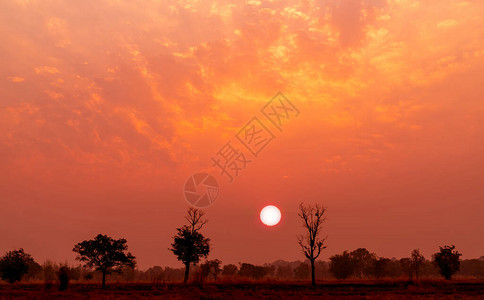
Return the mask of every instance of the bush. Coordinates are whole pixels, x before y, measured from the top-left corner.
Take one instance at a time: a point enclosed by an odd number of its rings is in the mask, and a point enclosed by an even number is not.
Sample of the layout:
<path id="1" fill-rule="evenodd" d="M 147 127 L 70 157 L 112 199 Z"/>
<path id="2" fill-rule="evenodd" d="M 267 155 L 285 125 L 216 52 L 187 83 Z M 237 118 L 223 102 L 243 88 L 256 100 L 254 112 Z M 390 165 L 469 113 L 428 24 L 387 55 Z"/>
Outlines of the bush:
<path id="1" fill-rule="evenodd" d="M 15 250 L 7 252 L 0 260 L 0 268 L 1 278 L 11 283 L 21 280 L 24 275 L 28 273 L 30 266 L 35 265 L 35 261 L 33 259 L 29 254 L 25 253 L 21 247 L 19 250 Z"/>
<path id="2" fill-rule="evenodd" d="M 222 275 L 227 276 L 232 276 L 236 275 L 238 271 L 238 267 L 235 265 L 233 264 L 223 265 Z"/>
<path id="3" fill-rule="evenodd" d="M 59 290 L 62 291 L 67 289 L 70 278 L 70 268 L 66 265 L 60 267 L 58 272 L 57 273 L 59 281 Z"/>
<path id="4" fill-rule="evenodd" d="M 346 279 L 353 275 L 355 271 L 355 264 L 354 264 L 352 256 L 346 251 L 344 251 L 343 254 L 330 257 L 330 272 L 338 279 Z"/>

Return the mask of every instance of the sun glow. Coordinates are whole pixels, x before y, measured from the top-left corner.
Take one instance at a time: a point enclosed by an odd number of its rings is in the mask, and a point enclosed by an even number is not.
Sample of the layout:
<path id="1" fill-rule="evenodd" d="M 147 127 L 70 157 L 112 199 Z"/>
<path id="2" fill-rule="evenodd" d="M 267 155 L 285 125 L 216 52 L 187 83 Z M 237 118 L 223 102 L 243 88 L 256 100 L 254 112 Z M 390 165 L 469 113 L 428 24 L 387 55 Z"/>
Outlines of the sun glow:
<path id="1" fill-rule="evenodd" d="M 281 213 L 279 209 L 275 206 L 272 205 L 268 205 L 261 210 L 260 214 L 260 218 L 263 224 L 264 224 L 268 226 L 272 226 L 276 225 L 280 222 L 281 218 Z"/>

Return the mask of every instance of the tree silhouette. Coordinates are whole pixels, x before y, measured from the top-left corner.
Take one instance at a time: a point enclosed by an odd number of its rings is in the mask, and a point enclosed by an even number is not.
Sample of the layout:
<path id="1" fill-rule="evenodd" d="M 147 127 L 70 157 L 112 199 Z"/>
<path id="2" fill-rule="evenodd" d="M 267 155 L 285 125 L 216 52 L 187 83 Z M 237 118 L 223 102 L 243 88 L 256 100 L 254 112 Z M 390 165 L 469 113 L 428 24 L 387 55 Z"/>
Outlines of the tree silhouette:
<path id="1" fill-rule="evenodd" d="M 365 248 L 358 248 L 350 253 L 350 258 L 351 256 L 354 266 L 354 275 L 359 278 L 369 277 L 374 274 L 374 269 L 375 263 L 377 259 L 377 255 L 375 253 L 371 253 Z"/>
<path id="2" fill-rule="evenodd" d="M 389 275 L 389 267 L 391 263 L 391 260 L 387 258 L 382 257 L 378 257 L 380 258 L 375 259 L 373 265 L 373 270 L 372 272 L 374 277 L 378 279 Z"/>
<path id="3" fill-rule="evenodd" d="M 452 246 L 448 246 L 440 247 L 440 252 L 433 254 L 433 260 L 434 264 L 438 267 L 440 274 L 448 280 L 450 280 L 453 274 L 457 272 L 460 268 L 460 257 L 462 254 L 455 250 L 455 245 L 450 245 Z"/>
<path id="4" fill-rule="evenodd" d="M 333 255 L 330 259 L 329 269 L 332 274 L 338 279 L 346 279 L 353 275 L 355 271 L 355 266 L 354 261 L 352 255 L 348 251 L 344 251 L 341 255 Z"/>
<path id="5" fill-rule="evenodd" d="M 294 272 L 292 267 L 290 266 L 292 265 L 279 265 L 276 270 L 275 275 L 275 277 L 282 279 L 289 279 L 293 278 Z"/>
<path id="6" fill-rule="evenodd" d="M 68 287 L 69 281 L 71 276 L 70 275 L 71 271 L 72 272 L 68 265 L 67 264 L 65 265 L 61 265 L 58 270 L 57 275 L 59 282 L 59 290 L 62 291 L 66 290 Z"/>
<path id="7" fill-rule="evenodd" d="M 11 283 L 18 281 L 20 281 L 25 274 L 28 273 L 30 266 L 36 264 L 32 257 L 24 251 L 21 247 L 19 250 L 15 250 L 7 252 L 0 260 L 0 270 L 1 278 Z"/>
<path id="8" fill-rule="evenodd" d="M 184 283 L 187 283 L 189 274 L 190 264 L 199 262 L 201 257 L 207 257 L 210 251 L 209 238 L 206 238 L 199 232 L 208 221 L 203 218 L 204 212 L 198 209 L 193 208 L 189 208 L 187 216 L 185 217 L 189 225 L 185 225 L 180 228 L 177 228 L 178 234 L 173 237 L 174 241 L 171 245 L 170 249 L 185 266 L 185 270 Z"/>
<path id="9" fill-rule="evenodd" d="M 297 279 L 306 279 L 308 278 L 310 273 L 310 269 L 308 265 L 305 263 L 301 263 L 300 265 L 296 267 L 293 271 L 294 273 L 294 277 Z"/>
<path id="10" fill-rule="evenodd" d="M 265 276 L 272 271 L 271 268 L 272 267 L 258 266 L 247 263 L 242 263 L 240 266 L 239 270 L 238 275 L 242 277 L 249 277 L 257 280 L 260 279 Z"/>
<path id="11" fill-rule="evenodd" d="M 105 276 L 114 272 L 120 273 L 123 266 L 135 267 L 136 263 L 135 258 L 130 252 L 126 252 L 128 247 L 126 239 L 120 239 L 116 240 L 106 235 L 99 234 L 93 239 L 84 241 L 75 245 L 73 249 L 74 252 L 78 253 L 78 257 L 76 259 L 82 262 L 85 262 L 87 267 L 94 268 L 102 273 L 102 288 L 105 288 Z"/>
<path id="12" fill-rule="evenodd" d="M 418 280 L 421 267 L 425 261 L 425 259 L 423 255 L 421 254 L 420 253 L 419 249 L 415 249 L 411 252 L 410 265 L 411 263 L 411 268 L 415 273 L 417 281 Z"/>
<path id="13" fill-rule="evenodd" d="M 307 230 L 307 234 L 305 235 L 298 236 L 298 242 L 301 247 L 303 252 L 307 259 L 309 259 L 311 266 L 311 275 L 312 285 L 316 286 L 315 275 L 315 260 L 319 257 L 321 250 L 327 248 L 324 244 L 326 238 L 320 239 L 319 237 L 322 226 L 326 219 L 325 213 L 327 209 L 318 204 L 305 206 L 302 202 L 299 206 L 299 210 L 298 216 L 303 220 L 303 227 Z"/>
<path id="14" fill-rule="evenodd" d="M 407 280 L 412 281 L 412 263 L 410 258 L 403 258 L 399 260 L 399 262 L 403 271 L 408 274 L 409 279 Z"/>
<path id="15" fill-rule="evenodd" d="M 217 259 L 213 260 L 208 260 L 206 261 L 200 266 L 202 274 L 202 278 L 206 278 L 207 277 L 211 274 L 212 275 L 214 280 L 217 280 L 217 276 L 221 273 L 222 270 L 220 266 L 221 266 L 221 261 Z"/>
<path id="16" fill-rule="evenodd" d="M 345 251 L 340 255 L 335 255 L 330 258 L 330 271 L 337 279 L 345 279 L 353 276 L 357 278 L 368 278 L 372 277 L 377 278 L 381 278 L 387 276 L 390 271 L 391 260 L 383 257 L 379 257 L 374 253 L 372 253 L 365 248 L 359 248 L 349 252 Z"/>
<path id="17" fill-rule="evenodd" d="M 235 265 L 233 264 L 223 265 L 222 275 L 227 276 L 231 276 L 236 275 L 238 271 L 238 267 Z"/>

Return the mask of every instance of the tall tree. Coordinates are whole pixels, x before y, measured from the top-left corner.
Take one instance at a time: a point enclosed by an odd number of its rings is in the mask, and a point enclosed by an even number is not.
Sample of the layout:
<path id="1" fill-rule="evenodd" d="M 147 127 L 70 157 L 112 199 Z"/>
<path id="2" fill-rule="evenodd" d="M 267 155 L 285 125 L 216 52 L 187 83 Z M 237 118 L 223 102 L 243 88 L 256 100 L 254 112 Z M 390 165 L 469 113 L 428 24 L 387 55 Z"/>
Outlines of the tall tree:
<path id="1" fill-rule="evenodd" d="M 460 258 L 461 254 L 456 250 L 454 245 L 450 245 L 452 246 L 448 246 L 440 247 L 440 252 L 433 254 L 433 261 L 435 265 L 439 268 L 439 272 L 448 280 L 450 280 L 453 274 L 457 272 L 460 268 Z"/>
<path id="2" fill-rule="evenodd" d="M 425 261 L 425 260 L 424 256 L 420 253 L 419 249 L 414 249 L 411 253 L 410 262 L 412 270 L 414 271 L 416 276 L 416 280 L 418 280 L 421 267 Z"/>
<path id="3" fill-rule="evenodd" d="M 11 283 L 21 280 L 24 275 L 28 273 L 29 267 L 36 264 L 32 257 L 24 251 L 21 247 L 19 250 L 15 250 L 7 252 L 0 260 L 0 270 L 1 278 Z"/>
<path id="4" fill-rule="evenodd" d="M 115 272 L 119 273 L 125 265 L 126 266 L 134 268 L 136 264 L 135 257 L 129 252 L 127 252 L 127 239 L 114 239 L 106 235 L 99 234 L 93 239 L 84 241 L 75 245 L 73 249 L 78 255 L 76 259 L 85 263 L 87 267 L 94 268 L 102 273 L 102 288 L 105 289 L 105 281 L 106 275 Z"/>
<path id="5" fill-rule="evenodd" d="M 170 249 L 185 266 L 185 270 L 184 283 L 186 284 L 189 276 L 190 264 L 194 264 L 199 262 L 201 257 L 207 257 L 210 251 L 210 247 L 209 243 L 210 239 L 205 237 L 199 232 L 208 221 L 203 218 L 204 212 L 198 209 L 193 208 L 189 208 L 186 218 L 188 225 L 185 225 L 180 228 L 177 228 L 178 234 L 173 237 L 174 241 L 171 245 Z"/>
<path id="6" fill-rule="evenodd" d="M 306 258 L 310 261 L 311 267 L 311 277 L 312 285 L 316 286 L 315 275 L 315 261 L 319 256 L 322 250 L 326 248 L 324 244 L 326 237 L 322 239 L 319 237 L 322 229 L 322 226 L 326 219 L 325 212 L 326 214 L 326 208 L 321 205 L 317 204 L 305 206 L 302 202 L 299 206 L 299 211 L 298 216 L 303 220 L 303 226 L 307 232 L 306 235 L 302 235 L 298 236 L 298 242 Z"/>

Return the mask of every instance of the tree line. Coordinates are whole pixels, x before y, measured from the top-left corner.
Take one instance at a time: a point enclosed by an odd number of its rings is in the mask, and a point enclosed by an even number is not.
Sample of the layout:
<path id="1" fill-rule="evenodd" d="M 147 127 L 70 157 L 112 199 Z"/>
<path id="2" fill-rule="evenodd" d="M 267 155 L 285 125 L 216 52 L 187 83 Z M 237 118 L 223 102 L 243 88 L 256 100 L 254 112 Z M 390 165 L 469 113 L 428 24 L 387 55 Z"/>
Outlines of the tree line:
<path id="1" fill-rule="evenodd" d="M 47 261 L 42 267 L 27 253 L 22 249 L 10 251 L 0 258 L 0 276 L 2 280 L 13 283 L 22 279 L 33 280 L 42 278 L 47 282 L 58 282 L 60 291 L 66 289 L 70 280 L 101 280 L 103 289 L 106 284 L 106 276 L 116 280 L 131 281 L 177 281 L 182 279 L 186 284 L 191 276 L 193 281 L 201 283 L 207 280 L 215 281 L 219 278 L 246 278 L 256 280 L 267 278 L 306 280 L 310 278 L 312 284 L 316 285 L 316 279 L 336 279 L 395 278 L 407 276 L 409 280 L 417 280 L 423 276 L 427 277 L 440 275 L 449 280 L 460 270 L 462 275 L 484 277 L 484 258 L 461 261 L 461 255 L 453 245 L 443 246 L 428 260 L 421 254 L 419 249 L 413 250 L 408 258 L 397 259 L 380 257 L 364 248 L 347 251 L 330 257 L 328 263 L 317 259 L 326 247 L 326 237 L 321 237 L 322 227 L 326 219 L 326 208 L 318 204 L 306 206 L 300 203 L 299 214 L 305 234 L 298 236 L 297 240 L 304 255 L 305 261 L 290 263 L 281 261 L 261 266 L 245 263 L 223 265 L 219 259 L 207 260 L 211 247 L 209 239 L 200 232 L 208 221 L 204 217 L 204 212 L 194 208 L 189 208 L 185 217 L 186 223 L 177 229 L 169 250 L 181 261 L 184 267 L 180 269 L 156 266 L 145 271 L 136 270 L 136 258 L 129 252 L 126 239 L 115 239 L 102 234 L 74 245 L 73 250 L 77 255 L 76 259 L 81 262 L 82 266 L 70 267 L 67 263 L 58 265 Z M 199 262 L 204 258 L 204 263 Z"/>

